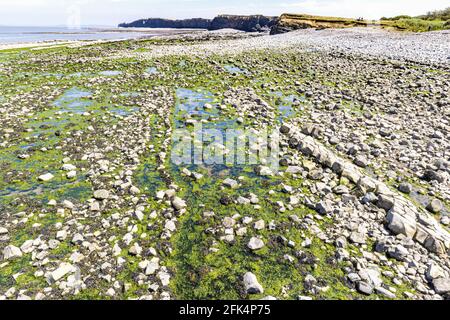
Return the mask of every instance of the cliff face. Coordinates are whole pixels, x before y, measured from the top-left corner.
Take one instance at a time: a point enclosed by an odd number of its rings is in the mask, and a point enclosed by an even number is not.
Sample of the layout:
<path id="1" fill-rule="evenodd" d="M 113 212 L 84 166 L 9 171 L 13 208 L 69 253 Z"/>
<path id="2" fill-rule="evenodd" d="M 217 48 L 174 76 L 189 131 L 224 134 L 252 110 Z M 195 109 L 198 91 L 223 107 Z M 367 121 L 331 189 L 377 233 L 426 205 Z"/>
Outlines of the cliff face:
<path id="1" fill-rule="evenodd" d="M 119 27 L 130 28 L 130 27 L 135 28 L 172 28 L 201 29 L 208 29 L 209 25 L 210 25 L 211 21 L 210 19 L 206 19 L 198 18 L 178 20 L 174 20 L 155 18 L 151 18 L 147 19 L 143 19 L 139 20 L 129 23 L 123 23 L 119 25 Z"/>
<path id="2" fill-rule="evenodd" d="M 143 19 L 128 23 L 123 23 L 119 25 L 119 27 L 130 28 L 128 27 L 141 28 L 176 28 L 199 29 L 217 30 L 227 28 L 235 29 L 248 32 L 252 32 L 268 30 L 275 24 L 278 18 L 276 17 L 268 17 L 260 15 L 245 16 L 221 15 L 212 20 L 199 18 L 179 20 L 174 20 L 155 18 Z"/>

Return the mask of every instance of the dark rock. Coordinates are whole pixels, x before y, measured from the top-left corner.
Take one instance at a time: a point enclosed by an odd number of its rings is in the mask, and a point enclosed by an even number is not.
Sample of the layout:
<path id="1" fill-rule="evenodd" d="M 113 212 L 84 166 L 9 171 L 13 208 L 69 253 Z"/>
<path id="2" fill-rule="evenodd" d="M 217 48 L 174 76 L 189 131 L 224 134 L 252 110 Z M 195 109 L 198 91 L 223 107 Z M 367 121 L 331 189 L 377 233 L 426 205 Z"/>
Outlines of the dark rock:
<path id="1" fill-rule="evenodd" d="M 173 20 L 157 18 L 150 18 L 148 19 L 143 19 L 139 20 L 129 23 L 125 23 L 119 24 L 119 27 L 128 28 L 175 28 L 179 29 L 183 28 L 190 29 L 208 29 L 212 20 L 208 19 L 197 18 L 180 20 Z"/>
<path id="2" fill-rule="evenodd" d="M 432 181 L 437 181 L 440 183 L 444 182 L 444 179 L 442 175 L 435 171 L 431 170 L 427 170 L 424 172 L 424 176 L 423 174 L 422 179 L 429 182 Z"/>
<path id="3" fill-rule="evenodd" d="M 412 191 L 412 185 L 408 183 L 401 183 L 398 188 L 399 191 L 406 194 L 410 194 Z"/>
<path id="4" fill-rule="evenodd" d="M 233 199 L 231 197 L 227 196 L 223 196 L 222 198 L 221 196 L 220 203 L 223 205 L 229 205 L 233 203 Z"/>
<path id="5" fill-rule="evenodd" d="M 198 18 L 178 20 L 173 20 L 157 18 L 142 19 L 129 23 L 120 23 L 118 27 L 129 28 L 175 28 L 179 29 L 183 28 L 190 29 L 201 29 L 216 30 L 228 28 L 249 32 L 257 32 L 268 31 L 276 22 L 278 18 L 259 15 L 242 16 L 238 15 L 220 15 L 212 19 L 206 19 Z"/>
<path id="6" fill-rule="evenodd" d="M 219 15 L 212 20 L 208 28 L 210 30 L 217 30 L 227 28 L 229 28 L 249 32 L 258 32 L 270 29 L 277 21 L 277 17 L 270 17 L 259 15 L 244 16 L 226 15 Z"/>

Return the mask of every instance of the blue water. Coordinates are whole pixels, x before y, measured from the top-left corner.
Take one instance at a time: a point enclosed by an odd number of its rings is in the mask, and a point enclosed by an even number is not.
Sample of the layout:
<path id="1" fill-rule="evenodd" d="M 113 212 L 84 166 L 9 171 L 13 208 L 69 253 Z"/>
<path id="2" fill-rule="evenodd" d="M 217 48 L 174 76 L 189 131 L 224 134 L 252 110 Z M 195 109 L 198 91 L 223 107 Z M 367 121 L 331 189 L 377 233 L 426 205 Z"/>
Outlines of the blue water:
<path id="1" fill-rule="evenodd" d="M 153 74 L 158 74 L 158 71 L 156 67 L 149 67 L 148 69 L 147 67 L 146 73 L 148 74 L 155 75 Z"/>
<path id="2" fill-rule="evenodd" d="M 99 73 L 100 75 L 107 76 L 117 76 L 123 73 L 120 71 L 109 70 L 107 71 L 103 71 Z"/>
<path id="3" fill-rule="evenodd" d="M 86 40 L 108 40 L 133 39 L 148 36 L 153 36 L 170 33 L 168 30 L 136 31 L 124 32 L 124 29 L 104 28 L 105 29 L 95 28 L 70 29 L 65 27 L 10 27 L 0 26 L 0 44 L 6 44 L 29 43 L 48 41 L 63 41 Z"/>
<path id="4" fill-rule="evenodd" d="M 87 111 L 87 107 L 92 106 L 92 101 L 85 99 L 91 97 L 91 92 L 81 90 L 75 87 L 74 88 L 67 90 L 59 99 L 54 102 L 54 105 L 60 108 L 60 111 L 65 112 L 73 112 L 77 114 L 81 114 Z"/>
<path id="5" fill-rule="evenodd" d="M 246 70 L 240 68 L 236 66 L 230 65 L 225 65 L 224 68 L 226 71 L 232 74 L 239 74 L 246 73 Z"/>

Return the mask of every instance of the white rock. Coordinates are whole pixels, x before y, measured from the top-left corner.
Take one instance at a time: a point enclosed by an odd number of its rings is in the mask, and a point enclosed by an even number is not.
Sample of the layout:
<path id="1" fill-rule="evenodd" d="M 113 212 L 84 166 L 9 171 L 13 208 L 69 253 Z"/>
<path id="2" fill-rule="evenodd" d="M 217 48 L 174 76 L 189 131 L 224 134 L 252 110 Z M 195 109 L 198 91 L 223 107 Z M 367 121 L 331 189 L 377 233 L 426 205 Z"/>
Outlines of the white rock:
<path id="1" fill-rule="evenodd" d="M 67 179 L 72 179 L 76 177 L 77 173 L 76 171 L 71 171 L 66 174 Z"/>
<path id="2" fill-rule="evenodd" d="M 65 230 L 62 230 L 58 231 L 56 235 L 56 239 L 61 240 L 59 241 L 64 241 L 67 237 L 67 232 Z"/>
<path id="3" fill-rule="evenodd" d="M 76 166 L 69 164 L 64 164 L 61 169 L 65 171 L 74 171 L 76 170 Z"/>
<path id="4" fill-rule="evenodd" d="M 243 280 L 245 289 L 248 294 L 261 294 L 265 291 L 261 285 L 258 281 L 256 276 L 252 273 L 251 272 L 247 272 L 244 276 Z"/>
<path id="5" fill-rule="evenodd" d="M 179 211 L 186 207 L 187 205 L 185 201 L 178 197 L 175 197 L 172 201 L 172 205 L 175 209 Z"/>
<path id="6" fill-rule="evenodd" d="M 48 279 L 50 284 L 58 281 L 68 274 L 71 273 L 75 272 L 75 267 L 72 265 L 68 263 L 61 263 L 59 267 L 51 273 Z"/>
<path id="7" fill-rule="evenodd" d="M 8 245 L 10 246 L 5 247 L 3 251 L 3 258 L 4 260 L 8 260 L 20 257 L 22 257 L 22 253 L 20 249 L 19 248 L 12 245 Z"/>
<path id="8" fill-rule="evenodd" d="M 38 180 L 41 181 L 46 182 L 52 180 L 54 177 L 54 175 L 50 173 L 45 173 L 47 174 L 44 174 L 38 177 Z"/>
<path id="9" fill-rule="evenodd" d="M 109 191 L 102 189 L 100 190 L 96 190 L 94 193 L 94 198 L 98 200 L 104 200 L 108 199 L 110 195 L 109 192 Z"/>
<path id="10" fill-rule="evenodd" d="M 265 244 L 264 243 L 261 239 L 254 237 L 252 237 L 247 245 L 249 249 L 254 250 L 258 250 L 264 247 Z"/>

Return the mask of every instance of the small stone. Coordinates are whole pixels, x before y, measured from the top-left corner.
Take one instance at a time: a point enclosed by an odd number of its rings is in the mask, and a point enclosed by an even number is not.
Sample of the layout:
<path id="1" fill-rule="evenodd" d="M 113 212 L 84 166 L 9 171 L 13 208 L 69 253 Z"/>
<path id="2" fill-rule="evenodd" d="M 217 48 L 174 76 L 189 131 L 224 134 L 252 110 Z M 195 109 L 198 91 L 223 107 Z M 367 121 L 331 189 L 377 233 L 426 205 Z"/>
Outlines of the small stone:
<path id="1" fill-rule="evenodd" d="M 59 241 L 64 241 L 67 237 L 67 232 L 65 230 L 62 230 L 58 231 L 56 235 L 56 239 L 61 240 Z"/>
<path id="2" fill-rule="evenodd" d="M 362 168 L 366 168 L 368 164 L 368 162 L 367 158 L 361 155 L 357 156 L 355 160 L 354 161 L 354 162 L 357 166 Z"/>
<path id="3" fill-rule="evenodd" d="M 426 271 L 425 276 L 428 281 L 432 281 L 439 278 L 444 278 L 445 276 L 445 274 L 442 268 L 437 265 L 433 263 L 431 263 L 428 267 Z"/>
<path id="4" fill-rule="evenodd" d="M 450 293 L 450 278 L 441 278 L 433 280 L 433 287 L 437 294 L 446 294 Z"/>
<path id="5" fill-rule="evenodd" d="M 394 206 L 394 198 L 392 197 L 381 194 L 380 194 L 378 198 L 377 206 L 380 208 L 385 210 L 388 211 Z"/>
<path id="6" fill-rule="evenodd" d="M 450 223 L 450 218 L 447 216 L 443 216 L 440 220 L 441 224 L 445 226 L 448 226 Z"/>
<path id="7" fill-rule="evenodd" d="M 67 200 L 64 200 L 63 203 L 63 207 L 70 210 L 74 209 L 74 204 L 71 202 Z"/>
<path id="8" fill-rule="evenodd" d="M 155 274 L 155 273 L 159 268 L 159 258 L 156 258 L 156 257 L 152 259 L 147 265 L 145 273 L 147 275 L 151 275 Z"/>
<path id="9" fill-rule="evenodd" d="M 65 171 L 74 171 L 76 170 L 76 166 L 69 164 L 64 164 L 61 169 Z"/>
<path id="10" fill-rule="evenodd" d="M 237 188 L 239 184 L 236 180 L 231 179 L 227 179 L 223 181 L 223 185 L 232 189 L 233 189 Z"/>
<path id="11" fill-rule="evenodd" d="M 366 238 L 364 234 L 357 232 L 352 232 L 349 239 L 352 243 L 361 244 L 365 244 L 366 242 Z"/>
<path id="12" fill-rule="evenodd" d="M 403 246 L 401 245 L 397 245 L 393 251 L 388 251 L 389 255 L 399 261 L 404 261 L 409 254 L 408 250 Z"/>
<path id="13" fill-rule="evenodd" d="M 77 174 L 76 171 L 71 171 L 66 174 L 67 179 L 71 179 L 75 178 Z"/>
<path id="14" fill-rule="evenodd" d="M 98 200 L 104 200 L 108 199 L 110 195 L 109 192 L 109 191 L 102 189 L 103 190 L 98 190 L 94 192 L 94 198 Z"/>
<path id="15" fill-rule="evenodd" d="M 255 173 L 261 176 L 273 176 L 273 174 L 272 170 L 268 167 L 264 166 L 259 166 L 255 168 Z"/>
<path id="16" fill-rule="evenodd" d="M 445 179 L 444 179 L 443 175 L 438 172 L 431 170 L 426 170 L 423 175 L 422 178 L 424 180 L 429 182 L 434 181 L 436 181 L 440 183 L 444 182 Z"/>
<path id="17" fill-rule="evenodd" d="M 177 210 L 178 211 L 182 210 L 182 209 L 186 208 L 187 205 L 185 201 L 178 197 L 176 197 L 172 200 L 171 204 L 172 203 L 173 208 Z"/>
<path id="18" fill-rule="evenodd" d="M 320 202 L 316 205 L 316 210 L 319 214 L 324 215 L 325 215 L 332 212 L 333 210 L 333 205 L 331 201 L 327 200 Z"/>
<path id="19" fill-rule="evenodd" d="M 280 133 L 284 134 L 288 134 L 290 132 L 290 128 L 288 126 L 284 125 L 283 124 L 280 128 Z"/>
<path id="20" fill-rule="evenodd" d="M 6 246 L 3 251 L 3 258 L 4 260 L 8 260 L 20 257 L 22 257 L 22 253 L 21 249 L 15 246 L 12 245 Z"/>
<path id="21" fill-rule="evenodd" d="M 230 217 L 225 217 L 223 221 L 223 224 L 225 228 L 232 228 L 236 223 L 235 219 L 234 219 Z"/>
<path id="22" fill-rule="evenodd" d="M 115 295 L 115 290 L 112 288 L 111 288 L 107 290 L 106 295 L 112 297 Z"/>
<path id="23" fill-rule="evenodd" d="M 265 244 L 264 243 L 261 239 L 254 237 L 252 237 L 247 245 L 249 249 L 254 250 L 258 250 L 264 247 Z"/>
<path id="24" fill-rule="evenodd" d="M 50 284 L 55 282 L 61 279 L 66 275 L 69 273 L 75 272 L 75 269 L 71 264 L 67 263 L 61 263 L 59 267 L 51 273 L 48 279 Z"/>
<path id="25" fill-rule="evenodd" d="M 261 230 L 265 229 L 265 224 L 264 220 L 260 220 L 256 222 L 255 221 L 254 228 L 257 230 Z"/>
<path id="26" fill-rule="evenodd" d="M 134 186 L 133 185 L 130 189 L 130 193 L 134 195 L 136 195 L 140 194 L 140 189 Z"/>
<path id="27" fill-rule="evenodd" d="M 80 245 L 84 241 L 84 237 L 80 234 L 78 233 L 77 235 L 76 233 L 72 239 L 72 243 L 75 244 Z"/>
<path id="28" fill-rule="evenodd" d="M 171 276 L 167 272 L 161 271 L 158 274 L 158 278 L 160 279 L 161 283 L 163 286 L 167 286 L 169 285 Z"/>
<path id="29" fill-rule="evenodd" d="M 96 201 L 92 201 L 94 202 L 90 203 L 90 211 L 95 212 L 100 211 L 100 203 Z"/>
<path id="30" fill-rule="evenodd" d="M 45 173 L 47 174 L 44 174 L 38 177 L 39 182 L 40 181 L 45 182 L 52 180 L 54 177 L 54 175 L 50 173 Z"/>
<path id="31" fill-rule="evenodd" d="M 361 281 L 359 282 L 358 282 L 356 287 L 359 292 L 366 295 L 370 295 L 372 294 L 374 289 L 373 286 L 365 282 Z"/>
<path id="32" fill-rule="evenodd" d="M 425 208 L 432 213 L 438 213 L 443 209 L 443 205 L 440 200 L 436 199 L 434 199 L 428 204 L 429 205 Z"/>
<path id="33" fill-rule="evenodd" d="M 390 291 L 384 288 L 384 287 L 379 286 L 375 288 L 375 291 L 379 294 L 384 296 L 390 299 L 395 299 L 396 297 L 396 295 Z"/>
<path id="34" fill-rule="evenodd" d="M 135 256 L 139 256 L 142 252 L 143 250 L 138 243 L 136 243 L 130 248 L 129 252 L 131 252 L 129 253 Z"/>
<path id="35" fill-rule="evenodd" d="M 172 220 L 168 220 L 165 224 L 165 230 L 169 230 L 167 231 L 172 232 L 176 231 L 176 225 L 174 221 Z"/>
<path id="36" fill-rule="evenodd" d="M 252 273 L 251 272 L 247 272 L 243 277 L 243 281 L 245 289 L 248 294 L 261 294 L 265 291 L 261 285 L 258 281 L 256 276 Z"/>
<path id="37" fill-rule="evenodd" d="M 398 188 L 399 191 L 406 194 L 410 194 L 412 191 L 412 185 L 408 183 L 401 183 Z"/>

